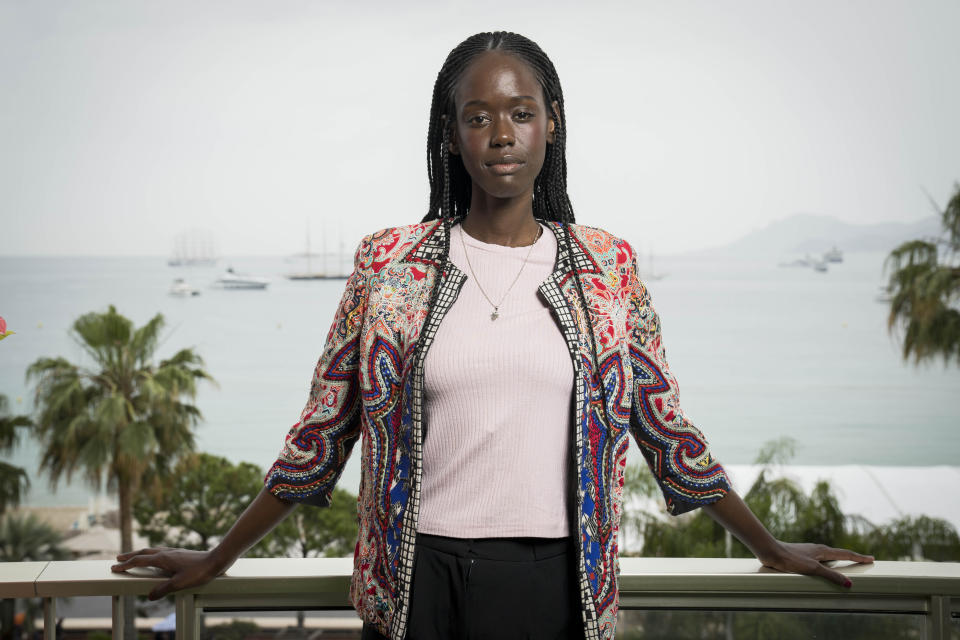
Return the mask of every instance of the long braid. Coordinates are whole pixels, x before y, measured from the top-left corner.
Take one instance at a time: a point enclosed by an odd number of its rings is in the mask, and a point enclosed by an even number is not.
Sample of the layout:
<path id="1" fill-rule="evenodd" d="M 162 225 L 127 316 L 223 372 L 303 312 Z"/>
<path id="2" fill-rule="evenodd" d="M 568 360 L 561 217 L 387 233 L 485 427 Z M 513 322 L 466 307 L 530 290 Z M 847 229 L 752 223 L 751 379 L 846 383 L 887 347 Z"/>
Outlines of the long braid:
<path id="1" fill-rule="evenodd" d="M 442 190 L 440 206 L 440 215 L 445 220 L 450 218 L 453 207 L 451 200 L 450 175 L 450 154 L 445 152 L 442 156 Z M 444 127 L 442 133 L 442 142 L 445 149 L 449 149 L 449 135 L 448 128 Z"/>

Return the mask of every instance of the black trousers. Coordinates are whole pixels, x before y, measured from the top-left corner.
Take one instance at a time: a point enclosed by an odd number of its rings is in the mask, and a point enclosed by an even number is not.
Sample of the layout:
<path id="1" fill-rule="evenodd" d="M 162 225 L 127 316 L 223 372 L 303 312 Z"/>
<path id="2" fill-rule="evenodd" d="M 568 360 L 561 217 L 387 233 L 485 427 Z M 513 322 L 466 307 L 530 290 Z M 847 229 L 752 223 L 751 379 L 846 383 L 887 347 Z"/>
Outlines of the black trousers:
<path id="1" fill-rule="evenodd" d="M 574 574 L 574 553 L 571 539 L 502 538 L 465 539 L 417 534 L 411 601 L 406 640 L 579 640 L 583 638 L 581 609 Z M 372 626 L 364 624 L 362 640 L 385 640 Z"/>

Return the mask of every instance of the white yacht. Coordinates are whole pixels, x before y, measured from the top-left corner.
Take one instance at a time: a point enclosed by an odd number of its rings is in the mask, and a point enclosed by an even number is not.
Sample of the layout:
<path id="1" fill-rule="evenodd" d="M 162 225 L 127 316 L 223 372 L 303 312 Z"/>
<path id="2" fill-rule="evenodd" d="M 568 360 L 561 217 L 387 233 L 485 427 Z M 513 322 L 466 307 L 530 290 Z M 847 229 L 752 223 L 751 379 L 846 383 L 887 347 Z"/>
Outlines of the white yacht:
<path id="1" fill-rule="evenodd" d="M 841 251 L 835 246 L 828 251 L 824 253 L 823 258 L 826 262 L 840 263 L 843 262 L 843 255 Z"/>
<path id="2" fill-rule="evenodd" d="M 169 295 L 179 297 L 191 297 L 200 295 L 200 291 L 190 285 L 182 278 L 176 278 L 168 291 Z"/>
<path id="3" fill-rule="evenodd" d="M 236 273 L 231 266 L 230 268 L 214 282 L 216 286 L 228 289 L 265 289 L 269 283 L 269 279 L 262 277 Z"/>

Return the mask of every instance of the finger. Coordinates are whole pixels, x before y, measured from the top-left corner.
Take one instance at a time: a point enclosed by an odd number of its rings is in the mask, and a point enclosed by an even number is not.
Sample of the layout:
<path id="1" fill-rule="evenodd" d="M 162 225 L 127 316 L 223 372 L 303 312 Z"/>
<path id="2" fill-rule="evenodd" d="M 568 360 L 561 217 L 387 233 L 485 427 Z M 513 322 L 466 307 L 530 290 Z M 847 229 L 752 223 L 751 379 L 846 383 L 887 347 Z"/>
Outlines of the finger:
<path id="1" fill-rule="evenodd" d="M 148 599 L 152 601 L 160 599 L 164 597 L 171 592 L 175 590 L 172 579 L 169 579 L 160 584 L 159 586 L 154 588 L 148 595 Z"/>
<path id="2" fill-rule="evenodd" d="M 814 568 L 813 574 L 824 578 L 838 585 L 849 589 L 853 585 L 850 579 L 841 573 L 829 568 L 819 563 L 815 569 Z"/>
<path id="3" fill-rule="evenodd" d="M 141 554 L 152 554 L 165 549 L 163 548 L 150 547 L 152 548 L 143 548 L 139 550 L 135 550 L 121 553 L 116 556 L 117 560 L 121 561 L 133 556 Z"/>
<path id="4" fill-rule="evenodd" d="M 828 547 L 823 559 L 836 560 L 847 560 L 864 563 L 869 563 L 874 562 L 875 558 L 871 555 L 861 554 L 850 550 L 839 548 L 832 548 Z"/>
<path id="5" fill-rule="evenodd" d="M 121 572 L 132 567 L 153 567 L 165 569 L 162 555 L 156 554 L 150 554 L 148 555 L 136 555 L 120 563 L 111 566 L 111 570 L 115 572 Z"/>

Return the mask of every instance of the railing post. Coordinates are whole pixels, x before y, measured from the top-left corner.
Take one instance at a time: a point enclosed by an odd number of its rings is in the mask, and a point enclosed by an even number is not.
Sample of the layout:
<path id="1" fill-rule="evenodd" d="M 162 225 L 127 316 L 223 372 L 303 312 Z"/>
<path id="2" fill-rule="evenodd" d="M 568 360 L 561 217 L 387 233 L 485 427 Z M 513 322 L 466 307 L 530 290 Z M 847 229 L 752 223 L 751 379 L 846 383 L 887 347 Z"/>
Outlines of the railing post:
<path id="1" fill-rule="evenodd" d="M 43 601 L 44 627 L 44 640 L 56 640 L 56 606 L 54 597 L 45 597 Z"/>
<path id="2" fill-rule="evenodd" d="M 929 616 L 926 636 L 928 640 L 950 640 L 951 626 L 951 604 L 949 596 L 935 595 L 930 597 Z"/>
<path id="3" fill-rule="evenodd" d="M 196 605 L 196 596 L 193 594 L 178 594 L 176 597 L 176 640 L 199 640 L 200 635 L 199 628 L 199 616 Z"/>
<path id="4" fill-rule="evenodd" d="M 123 640 L 125 618 L 124 617 L 123 598 L 118 595 L 113 595 L 111 599 L 112 619 L 112 625 L 111 629 L 112 637 L 118 640 Z"/>

